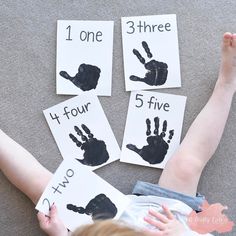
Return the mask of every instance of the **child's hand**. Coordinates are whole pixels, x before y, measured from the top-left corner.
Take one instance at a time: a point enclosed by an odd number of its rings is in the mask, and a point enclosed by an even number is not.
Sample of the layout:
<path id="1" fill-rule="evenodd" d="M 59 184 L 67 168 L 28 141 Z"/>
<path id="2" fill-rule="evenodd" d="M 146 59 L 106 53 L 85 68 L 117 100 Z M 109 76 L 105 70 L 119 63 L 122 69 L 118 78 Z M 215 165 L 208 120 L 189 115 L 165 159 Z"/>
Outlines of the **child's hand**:
<path id="1" fill-rule="evenodd" d="M 165 215 L 160 213 L 153 210 L 149 210 L 149 212 L 148 216 L 144 218 L 145 221 L 151 225 L 156 227 L 161 231 L 149 230 L 148 229 L 148 233 L 153 236 L 182 236 L 185 231 L 185 229 L 181 222 L 178 221 L 171 212 L 166 206 L 162 206 L 163 209 L 165 213 Z M 155 220 L 154 218 L 155 216 Z"/>
<path id="2" fill-rule="evenodd" d="M 37 215 L 39 222 L 40 227 L 44 232 L 50 236 L 68 236 L 68 232 L 62 221 L 59 219 L 56 206 L 53 204 L 50 210 L 50 213 L 49 217 L 40 212 Z"/>

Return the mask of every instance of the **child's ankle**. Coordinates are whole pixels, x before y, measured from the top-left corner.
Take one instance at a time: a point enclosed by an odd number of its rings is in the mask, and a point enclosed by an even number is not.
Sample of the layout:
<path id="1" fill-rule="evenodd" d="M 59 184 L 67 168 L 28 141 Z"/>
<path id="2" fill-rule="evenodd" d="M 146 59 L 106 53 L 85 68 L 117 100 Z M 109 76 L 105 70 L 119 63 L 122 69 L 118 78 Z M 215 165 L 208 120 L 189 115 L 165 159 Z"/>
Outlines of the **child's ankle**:
<path id="1" fill-rule="evenodd" d="M 234 84 L 225 82 L 226 80 L 223 78 L 221 78 L 219 77 L 216 83 L 214 90 L 220 90 L 225 91 L 225 92 L 233 95 L 235 92 L 235 86 Z"/>

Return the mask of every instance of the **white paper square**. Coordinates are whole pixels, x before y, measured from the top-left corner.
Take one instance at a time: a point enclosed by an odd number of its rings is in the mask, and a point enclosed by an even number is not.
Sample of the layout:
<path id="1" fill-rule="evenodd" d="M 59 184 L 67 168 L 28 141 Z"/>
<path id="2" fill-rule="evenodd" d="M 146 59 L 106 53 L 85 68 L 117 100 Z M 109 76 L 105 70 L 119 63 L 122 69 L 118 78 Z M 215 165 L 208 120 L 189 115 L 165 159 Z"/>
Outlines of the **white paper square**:
<path id="1" fill-rule="evenodd" d="M 76 158 L 81 160 L 85 158 L 91 160 L 87 164 L 91 163 L 91 169 L 93 170 L 116 160 L 120 158 L 120 149 L 110 126 L 100 103 L 93 91 L 89 93 L 83 94 L 67 100 L 59 104 L 49 108 L 43 111 L 45 117 L 60 151 L 63 158 L 66 159 L 72 159 Z M 74 128 L 76 125 L 87 138 L 88 142 L 82 140 L 82 136 L 77 134 Z M 71 139 L 70 134 L 77 138 L 80 143 L 87 144 L 80 147 L 77 146 L 75 142 Z M 82 125 L 86 125 L 93 135 L 93 138 L 89 138 L 89 136 L 82 127 Z M 59 118 L 55 119 L 57 115 Z M 110 158 L 106 160 L 107 156 Z M 80 149 L 84 147 L 84 150 Z"/>
<path id="2" fill-rule="evenodd" d="M 114 21 L 86 21 L 64 20 L 59 20 L 57 23 L 57 54 L 56 77 L 57 94 L 78 95 L 93 90 L 95 91 L 96 95 L 107 96 L 111 96 L 112 72 L 113 35 Z M 85 70 L 85 64 L 87 69 L 88 65 L 92 66 L 92 70 L 95 74 L 96 68 L 100 69 L 100 73 L 96 72 L 97 78 L 96 76 L 97 85 L 91 86 L 84 86 L 85 82 L 81 83 L 77 86 L 69 80 L 61 76 L 59 72 L 64 71 L 72 77 L 74 77 L 78 72 L 79 65 L 80 67 L 81 65 L 80 82 L 82 77 L 81 75 L 85 75 L 85 81 L 88 81 L 88 74 L 93 73 L 89 70 Z M 94 82 L 94 75 L 92 80 Z"/>
<path id="3" fill-rule="evenodd" d="M 124 195 L 108 183 L 92 172 L 88 168 L 81 165 L 78 161 L 72 159 L 70 160 L 64 160 L 59 167 L 55 173 L 52 179 L 49 183 L 37 204 L 36 209 L 48 215 L 49 213 L 49 208 L 54 202 L 58 209 L 59 217 L 64 223 L 67 228 L 72 231 L 78 227 L 84 224 L 93 223 L 92 215 L 78 213 L 68 209 L 66 204 L 71 204 L 78 207 L 83 207 L 87 211 L 86 207 L 90 201 L 100 194 L 105 194 L 106 196 L 114 205 L 113 207 L 109 207 L 109 212 L 111 212 L 114 219 L 118 219 L 129 203 L 130 202 L 129 198 Z M 96 204 L 99 208 L 106 209 L 106 206 L 100 204 L 100 207 Z"/>
<path id="4" fill-rule="evenodd" d="M 127 117 L 123 141 L 120 161 L 135 164 L 158 168 L 164 168 L 166 163 L 173 154 L 179 145 L 180 141 L 185 107 L 186 97 L 177 95 L 145 91 L 136 91 L 131 93 Z M 159 117 L 159 127 L 158 134 L 154 134 L 155 126 L 155 118 Z M 163 128 L 163 124 L 166 119 L 167 123 L 166 130 L 164 133 L 165 137 L 160 138 Z M 134 145 L 140 150 L 137 152 L 127 147 L 127 145 Z M 147 118 L 150 122 L 150 133 L 147 135 Z M 174 130 L 173 137 L 169 138 L 171 130 Z M 166 154 L 162 154 L 162 150 L 166 151 Z M 150 144 L 147 141 L 149 136 Z M 144 146 L 148 147 L 143 148 Z"/>
<path id="5" fill-rule="evenodd" d="M 130 91 L 148 89 L 170 88 L 175 87 L 181 87 L 181 81 L 179 57 L 178 38 L 176 16 L 175 14 L 171 14 L 167 15 L 140 16 L 130 17 L 121 17 L 122 29 L 123 55 L 126 91 Z M 159 68 L 160 64 L 158 65 L 156 61 L 166 63 L 168 66 L 167 76 L 163 76 L 163 81 L 160 83 L 161 71 L 160 69 L 153 69 L 152 75 L 149 75 L 151 85 L 144 82 L 134 81 L 130 80 L 130 76 L 136 76 L 141 78 L 145 77 L 148 71 L 133 52 L 133 48 L 137 50 L 145 60 L 146 65 L 150 60 L 155 60 L 155 64 L 152 68 Z M 149 59 L 141 42 L 146 42 L 150 50 L 152 57 Z M 154 85 L 161 83 L 161 85 Z"/>

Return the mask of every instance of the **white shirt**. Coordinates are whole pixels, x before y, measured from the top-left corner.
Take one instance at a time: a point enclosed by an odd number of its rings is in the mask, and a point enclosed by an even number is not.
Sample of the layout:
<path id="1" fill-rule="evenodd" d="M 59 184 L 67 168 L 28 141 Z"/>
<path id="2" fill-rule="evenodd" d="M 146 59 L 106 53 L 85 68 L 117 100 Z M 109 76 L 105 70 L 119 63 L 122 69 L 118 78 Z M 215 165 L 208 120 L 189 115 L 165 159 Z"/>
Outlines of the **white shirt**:
<path id="1" fill-rule="evenodd" d="M 191 230 L 187 224 L 187 216 L 192 212 L 192 208 L 182 202 L 178 200 L 168 198 L 153 196 L 143 196 L 127 195 L 131 200 L 130 204 L 121 216 L 120 220 L 127 223 L 131 227 L 139 228 L 143 229 L 145 228 L 152 229 L 156 228 L 145 222 L 143 218 L 147 215 L 149 208 L 159 212 L 163 212 L 161 205 L 166 205 L 175 216 L 177 220 L 178 220 L 185 226 L 186 230 L 185 236 L 214 236 L 211 234 L 199 234 L 196 232 Z"/>

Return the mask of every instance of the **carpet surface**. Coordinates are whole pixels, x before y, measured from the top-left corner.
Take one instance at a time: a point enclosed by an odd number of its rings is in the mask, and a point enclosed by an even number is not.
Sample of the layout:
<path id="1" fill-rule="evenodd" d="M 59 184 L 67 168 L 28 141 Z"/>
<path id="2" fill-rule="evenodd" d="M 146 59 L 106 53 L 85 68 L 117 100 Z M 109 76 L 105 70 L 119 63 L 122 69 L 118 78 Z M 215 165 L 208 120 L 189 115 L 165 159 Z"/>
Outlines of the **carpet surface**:
<path id="1" fill-rule="evenodd" d="M 12 1 L 6 0 L 0 2 L 0 106 L 1 110 L 0 121 L 0 128 L 31 152 L 39 161 L 51 171 L 54 172 L 62 160 L 58 149 L 45 120 L 42 111 L 71 97 L 67 96 L 56 95 L 55 80 L 56 58 L 56 20 L 115 20 L 114 38 L 112 96 L 99 98 L 119 144 L 121 146 L 125 124 L 129 97 L 129 93 L 125 92 L 124 81 L 120 17 L 125 16 L 167 14 L 177 14 L 177 19 L 182 81 L 182 87 L 175 89 L 163 89 L 162 92 L 187 96 L 187 101 L 182 134 L 184 136 L 195 117 L 207 101 L 214 86 L 218 73 L 221 37 L 225 31 L 235 32 L 236 26 L 236 3 L 232 0 L 221 1 L 187 0 L 154 0 L 112 0 L 94 1 L 66 0 L 34 1 L 18 0 Z M 236 220 L 236 206 L 235 202 L 236 188 L 235 181 L 236 159 L 235 155 L 236 131 L 236 104 L 234 98 L 231 110 L 222 140 L 214 156 L 204 170 L 199 185 L 199 192 L 205 195 L 210 203 L 219 202 L 229 207 L 227 214 L 232 220 Z M 0 173 L 0 236 L 7 236 L 15 235 L 20 236 L 44 235 L 39 229 L 33 204 Z M 121 163 L 117 161 L 95 172 L 125 194 L 129 193 L 137 180 L 147 181 L 157 183 L 162 170 Z M 233 232 L 224 235 L 236 235 L 236 226 Z"/>

